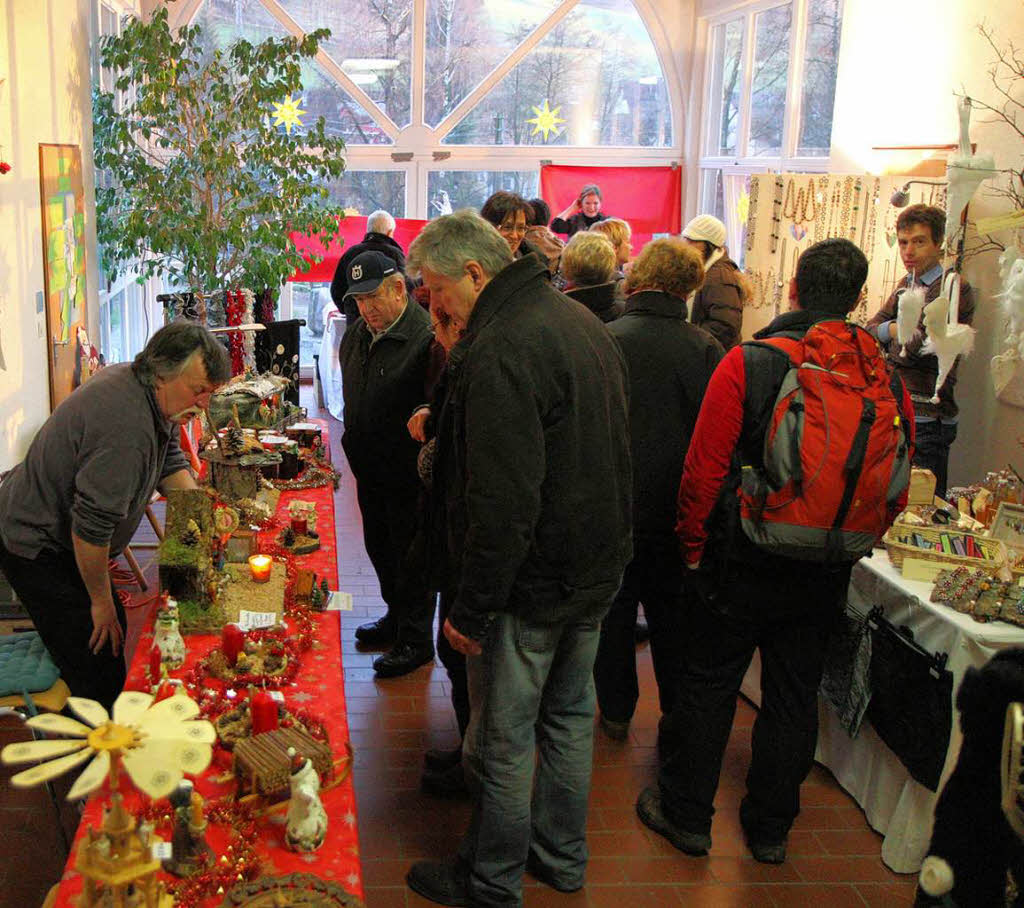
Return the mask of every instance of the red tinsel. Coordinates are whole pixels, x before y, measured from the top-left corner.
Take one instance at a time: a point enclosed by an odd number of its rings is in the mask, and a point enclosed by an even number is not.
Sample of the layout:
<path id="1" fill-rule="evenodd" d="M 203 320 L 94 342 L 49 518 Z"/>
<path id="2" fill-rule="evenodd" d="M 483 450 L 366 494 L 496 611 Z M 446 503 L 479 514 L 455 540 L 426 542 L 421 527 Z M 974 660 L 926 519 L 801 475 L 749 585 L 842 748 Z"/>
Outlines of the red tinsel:
<path id="1" fill-rule="evenodd" d="M 240 290 L 232 291 L 228 289 L 225 293 L 225 311 L 227 326 L 236 326 L 242 324 L 245 308 L 244 294 Z M 233 375 L 238 375 L 244 373 L 244 340 L 243 333 L 239 331 L 229 332 L 229 346 L 231 358 Z"/>

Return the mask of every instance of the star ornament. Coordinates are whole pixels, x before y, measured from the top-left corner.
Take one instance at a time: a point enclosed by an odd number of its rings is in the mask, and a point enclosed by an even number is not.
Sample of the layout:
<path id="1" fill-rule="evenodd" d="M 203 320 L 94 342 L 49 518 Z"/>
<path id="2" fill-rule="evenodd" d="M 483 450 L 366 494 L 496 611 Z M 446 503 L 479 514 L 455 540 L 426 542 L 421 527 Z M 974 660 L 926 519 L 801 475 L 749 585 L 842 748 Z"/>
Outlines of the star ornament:
<path id="1" fill-rule="evenodd" d="M 69 697 L 68 704 L 82 722 L 60 714 L 42 714 L 26 720 L 29 727 L 65 738 L 21 742 L 7 745 L 0 753 L 0 761 L 7 765 L 46 760 L 11 777 L 10 784 L 21 789 L 49 781 L 86 762 L 90 761 L 67 794 L 67 800 L 73 801 L 91 794 L 109 777 L 113 787 L 118 769 L 123 767 L 137 788 L 154 800 L 172 793 L 185 773 L 194 775 L 202 772 L 210 764 L 216 733 L 211 722 L 204 720 L 189 721 L 199 714 L 199 706 L 187 696 L 177 694 L 155 703 L 152 695 L 126 690 L 114 702 L 113 719 L 99 703 L 85 698 Z"/>
<path id="2" fill-rule="evenodd" d="M 301 108 L 302 98 L 301 94 L 294 98 L 290 95 L 282 102 L 276 102 L 272 104 L 273 116 L 273 123 L 274 127 L 284 126 L 289 136 L 294 126 L 297 130 L 303 126 L 301 118 L 308 112 Z"/>
<path id="3" fill-rule="evenodd" d="M 539 132 L 543 134 L 543 140 L 547 141 L 551 132 L 557 137 L 561 131 L 557 125 L 566 122 L 564 118 L 559 117 L 560 105 L 553 109 L 549 107 L 548 99 L 544 99 L 542 107 L 532 106 L 535 117 L 526 119 L 526 122 L 535 126 L 531 135 L 535 135 Z"/>

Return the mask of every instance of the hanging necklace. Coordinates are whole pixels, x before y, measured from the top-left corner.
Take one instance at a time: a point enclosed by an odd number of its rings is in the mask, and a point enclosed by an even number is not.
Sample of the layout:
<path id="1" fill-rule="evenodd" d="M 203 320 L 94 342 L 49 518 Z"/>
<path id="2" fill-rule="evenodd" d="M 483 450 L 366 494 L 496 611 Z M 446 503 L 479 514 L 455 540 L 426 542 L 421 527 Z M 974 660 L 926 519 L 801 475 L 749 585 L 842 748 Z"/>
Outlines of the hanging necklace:
<path id="1" fill-rule="evenodd" d="M 856 242 L 856 236 L 859 216 L 862 187 L 862 180 L 858 177 L 854 183 L 852 207 L 849 230 L 849 238 L 852 242 Z M 861 234 L 863 237 L 863 229 Z"/>
<path id="2" fill-rule="evenodd" d="M 770 247 L 770 251 L 773 255 L 778 248 L 783 197 L 783 181 L 781 176 L 776 176 L 775 183 L 773 204 L 771 240 Z"/>
<path id="3" fill-rule="evenodd" d="M 824 175 L 818 178 L 815 197 L 816 213 L 814 227 L 814 241 L 817 242 L 824 238 L 826 214 L 827 210 L 825 200 L 827 196 L 829 179 L 828 175 Z M 812 177 L 811 185 L 813 188 L 814 182 Z"/>
<path id="4" fill-rule="evenodd" d="M 751 176 L 750 183 L 748 203 L 748 210 L 747 231 L 745 245 L 746 250 L 748 253 L 752 251 L 755 238 L 755 233 L 757 210 L 760 180 L 755 176 Z"/>

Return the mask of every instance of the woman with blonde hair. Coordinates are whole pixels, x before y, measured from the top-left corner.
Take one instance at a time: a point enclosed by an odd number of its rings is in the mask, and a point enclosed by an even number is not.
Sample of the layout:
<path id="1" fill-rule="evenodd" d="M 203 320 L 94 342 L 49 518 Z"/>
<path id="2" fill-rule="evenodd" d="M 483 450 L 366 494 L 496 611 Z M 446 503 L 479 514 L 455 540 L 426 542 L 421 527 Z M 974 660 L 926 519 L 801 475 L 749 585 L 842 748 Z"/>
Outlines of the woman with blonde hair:
<path id="1" fill-rule="evenodd" d="M 624 304 L 616 299 L 615 263 L 616 259 L 615 250 L 608 238 L 601 234 L 584 230 L 574 235 L 566 245 L 561 257 L 561 272 L 566 281 L 565 293 L 587 307 L 604 322 L 610 322 L 621 316 Z"/>
<path id="2" fill-rule="evenodd" d="M 695 247 L 701 255 L 705 270 L 704 284 L 693 296 L 690 315 L 691 322 L 712 334 L 727 351 L 741 341 L 743 305 L 752 295 L 749 282 L 729 256 L 726 249 L 726 227 L 719 219 L 707 214 L 697 216 L 688 223 L 682 233 L 683 241 Z"/>

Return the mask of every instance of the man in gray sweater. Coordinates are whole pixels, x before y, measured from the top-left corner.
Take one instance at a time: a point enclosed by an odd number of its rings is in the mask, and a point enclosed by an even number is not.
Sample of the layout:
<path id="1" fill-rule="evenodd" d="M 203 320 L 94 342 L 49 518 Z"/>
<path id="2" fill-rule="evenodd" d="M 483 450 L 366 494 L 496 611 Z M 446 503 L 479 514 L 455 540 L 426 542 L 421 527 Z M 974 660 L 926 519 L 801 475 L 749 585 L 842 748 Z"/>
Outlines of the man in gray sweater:
<path id="1" fill-rule="evenodd" d="M 209 403 L 209 395 L 230 376 L 230 362 L 224 347 L 205 327 L 187 322 L 175 322 L 159 330 L 132 363 L 108 366 L 61 403 L 38 432 L 24 460 L 0 483 L 0 567 L 29 613 L 43 641 L 73 695 L 95 699 L 109 708 L 124 685 L 124 612 L 113 591 L 107 564 L 129 544 L 154 491 L 196 487 L 178 443 L 178 428 Z"/>

